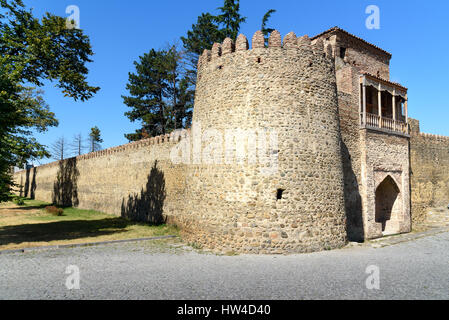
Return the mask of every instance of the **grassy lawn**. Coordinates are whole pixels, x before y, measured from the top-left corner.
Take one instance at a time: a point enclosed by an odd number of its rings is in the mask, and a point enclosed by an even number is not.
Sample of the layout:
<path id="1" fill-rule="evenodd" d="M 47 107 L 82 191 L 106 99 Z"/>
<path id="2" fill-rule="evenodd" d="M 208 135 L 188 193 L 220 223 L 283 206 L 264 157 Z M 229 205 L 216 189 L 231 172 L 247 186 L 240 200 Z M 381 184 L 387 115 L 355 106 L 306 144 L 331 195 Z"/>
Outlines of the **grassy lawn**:
<path id="1" fill-rule="evenodd" d="M 176 227 L 167 225 L 153 226 L 141 223 L 133 222 L 123 218 L 91 210 L 84 210 L 73 208 L 65 208 L 62 216 L 57 216 L 46 212 L 45 207 L 51 204 L 36 200 L 24 199 L 24 205 L 20 205 L 10 202 L 0 204 L 0 250 L 55 245 L 129 239 L 178 234 Z"/>

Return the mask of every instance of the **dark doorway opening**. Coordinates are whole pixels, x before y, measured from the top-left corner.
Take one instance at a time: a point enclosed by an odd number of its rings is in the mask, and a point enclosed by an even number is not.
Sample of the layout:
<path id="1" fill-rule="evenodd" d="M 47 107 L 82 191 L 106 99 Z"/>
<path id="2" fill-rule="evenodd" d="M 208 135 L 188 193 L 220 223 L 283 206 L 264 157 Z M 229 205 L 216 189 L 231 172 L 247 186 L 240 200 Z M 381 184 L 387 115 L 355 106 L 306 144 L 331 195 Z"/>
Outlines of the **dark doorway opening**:
<path id="1" fill-rule="evenodd" d="M 376 202 L 375 223 L 381 223 L 382 228 L 382 232 L 385 232 L 387 228 L 387 224 L 394 222 L 394 214 L 395 204 L 398 198 L 400 191 L 396 183 L 391 176 L 387 176 L 377 188 L 375 196 Z"/>

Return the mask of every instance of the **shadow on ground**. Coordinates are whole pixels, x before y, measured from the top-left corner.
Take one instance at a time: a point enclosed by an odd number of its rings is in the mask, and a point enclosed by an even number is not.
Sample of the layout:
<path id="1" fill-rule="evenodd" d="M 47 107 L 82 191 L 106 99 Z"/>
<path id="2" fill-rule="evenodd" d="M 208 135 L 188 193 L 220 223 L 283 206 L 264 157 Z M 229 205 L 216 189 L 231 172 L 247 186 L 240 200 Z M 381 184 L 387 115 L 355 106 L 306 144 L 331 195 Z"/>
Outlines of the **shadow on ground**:
<path id="1" fill-rule="evenodd" d="M 58 240 L 72 240 L 81 238 L 102 236 L 127 232 L 125 227 L 136 224 L 122 218 L 119 217 L 115 218 L 109 218 L 98 220 L 87 221 L 83 220 L 76 220 L 52 222 L 44 223 L 9 226 L 0 227 L 0 245 L 17 244 L 25 242 L 46 242 Z"/>
<path id="2" fill-rule="evenodd" d="M 36 210 L 43 209 L 49 205 L 50 204 L 40 204 L 42 205 L 29 206 L 25 206 L 9 207 L 5 209 L 12 210 L 25 211 Z"/>

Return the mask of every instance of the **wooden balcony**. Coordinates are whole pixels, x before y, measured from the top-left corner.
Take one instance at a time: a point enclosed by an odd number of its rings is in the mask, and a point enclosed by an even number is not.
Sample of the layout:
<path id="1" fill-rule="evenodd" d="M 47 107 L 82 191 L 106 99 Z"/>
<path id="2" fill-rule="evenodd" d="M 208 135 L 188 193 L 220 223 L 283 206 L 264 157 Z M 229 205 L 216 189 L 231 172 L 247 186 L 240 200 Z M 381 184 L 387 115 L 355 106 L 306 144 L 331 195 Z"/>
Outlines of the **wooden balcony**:
<path id="1" fill-rule="evenodd" d="M 409 135 L 408 120 L 408 106 L 407 89 L 395 83 L 372 76 L 373 75 L 365 74 L 360 77 L 360 101 L 359 99 L 360 122 L 361 128 L 367 128 L 386 132 L 390 132 L 405 135 Z"/>
<path id="2" fill-rule="evenodd" d="M 379 117 L 379 115 L 368 113 L 366 113 L 366 120 L 365 127 L 372 129 L 381 129 L 387 131 L 395 132 L 408 135 L 408 126 L 406 122 L 384 117 Z M 363 119 L 363 117 L 363 113 L 360 118 Z M 364 121 L 362 119 L 362 126 Z"/>

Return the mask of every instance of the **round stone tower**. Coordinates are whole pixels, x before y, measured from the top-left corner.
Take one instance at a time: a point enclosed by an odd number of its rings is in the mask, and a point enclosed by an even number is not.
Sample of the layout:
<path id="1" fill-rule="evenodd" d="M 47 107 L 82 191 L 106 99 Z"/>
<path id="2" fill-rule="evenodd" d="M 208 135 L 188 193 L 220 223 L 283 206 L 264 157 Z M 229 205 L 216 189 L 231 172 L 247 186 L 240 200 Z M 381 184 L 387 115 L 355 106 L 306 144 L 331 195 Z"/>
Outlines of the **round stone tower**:
<path id="1" fill-rule="evenodd" d="M 220 251 L 271 253 L 307 252 L 340 247 L 346 243 L 343 174 L 340 145 L 340 133 L 334 63 L 328 48 L 324 49 L 320 39 L 313 46 L 306 35 L 298 39 L 293 32 L 286 35 L 283 42 L 278 31 L 271 32 L 267 48 L 261 31 L 253 35 L 251 51 L 244 35 L 238 37 L 235 44 L 230 38 L 200 56 L 191 139 L 192 161 L 187 170 L 187 197 L 185 206 L 187 218 L 183 221 L 186 240 Z"/>

